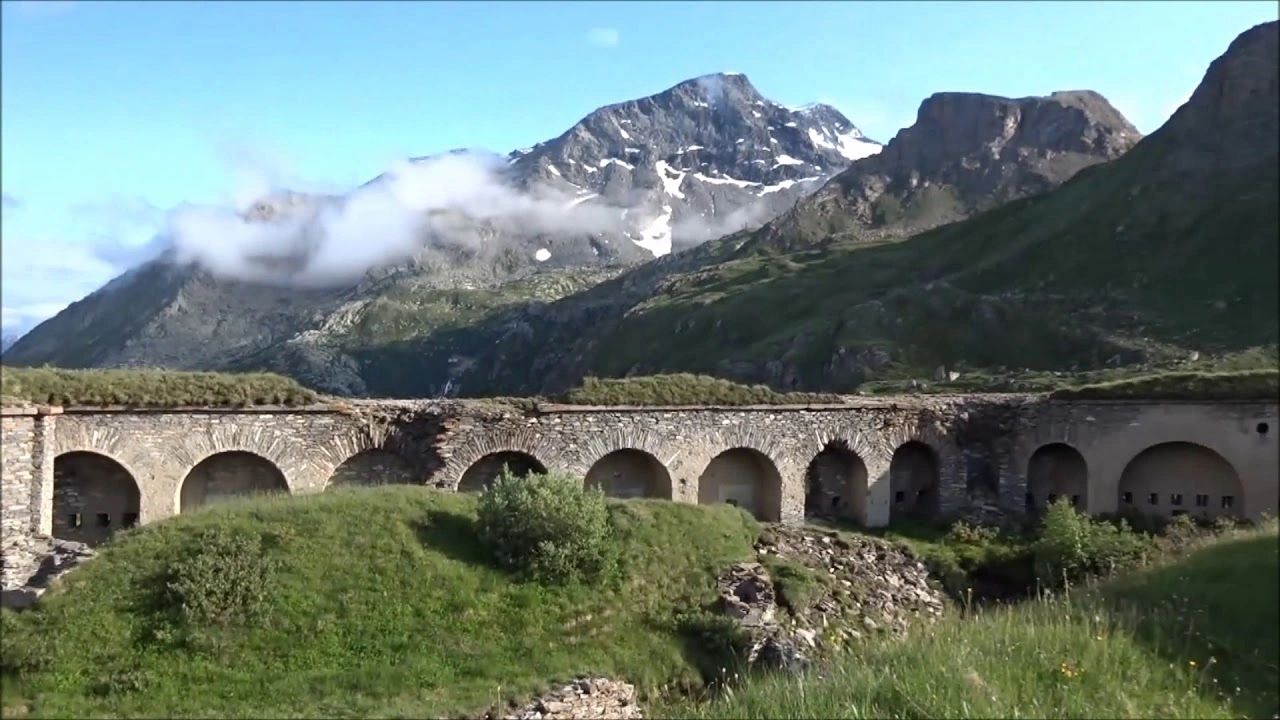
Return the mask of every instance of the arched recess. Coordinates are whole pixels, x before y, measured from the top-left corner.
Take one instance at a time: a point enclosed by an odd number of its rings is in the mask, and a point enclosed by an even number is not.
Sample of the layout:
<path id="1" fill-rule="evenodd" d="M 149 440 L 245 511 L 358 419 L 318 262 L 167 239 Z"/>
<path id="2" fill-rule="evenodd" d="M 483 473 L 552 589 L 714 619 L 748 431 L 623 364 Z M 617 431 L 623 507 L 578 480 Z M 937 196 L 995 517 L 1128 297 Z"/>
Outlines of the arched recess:
<path id="1" fill-rule="evenodd" d="M 459 492 L 481 492 L 494 482 L 502 473 L 504 466 L 515 477 L 524 477 L 531 474 L 545 474 L 548 470 L 539 460 L 527 453 L 516 451 L 499 451 L 483 456 L 475 462 L 464 472 L 457 488 Z"/>
<path id="2" fill-rule="evenodd" d="M 669 472 L 659 460 L 648 452 L 631 448 L 625 448 L 608 453 L 595 462 L 586 473 L 585 480 L 586 487 L 599 487 L 607 495 L 620 498 L 643 497 L 671 499 L 672 495 L 672 485 Z"/>
<path id="3" fill-rule="evenodd" d="M 287 493 L 289 489 L 282 471 L 270 461 L 254 453 L 242 451 L 224 451 L 209 456 L 192 468 L 183 481 L 180 494 L 180 513 L 205 505 L 251 495 L 283 492 Z"/>
<path id="4" fill-rule="evenodd" d="M 890 519 L 908 518 L 921 519 L 931 519 L 937 515 L 939 508 L 939 465 L 936 453 L 925 443 L 913 440 L 900 445 L 892 456 L 890 467 L 890 486 L 891 494 Z"/>
<path id="5" fill-rule="evenodd" d="M 698 479 L 698 499 L 700 504 L 726 502 L 746 509 L 759 519 L 766 521 L 778 521 L 781 516 L 781 476 L 774 462 L 762 452 L 749 448 L 738 447 L 724 451 L 711 460 Z"/>
<path id="6" fill-rule="evenodd" d="M 372 448 L 354 454 L 335 468 L 326 485 L 326 489 L 337 487 L 361 487 L 397 484 L 414 484 L 419 482 L 419 477 L 410 464 L 396 453 L 382 449 Z"/>
<path id="7" fill-rule="evenodd" d="M 81 542 L 93 546 L 101 544 L 117 531 L 138 524 L 140 509 L 140 492 L 134 477 L 117 461 L 104 455 L 86 451 L 73 451 L 57 456 L 54 461 L 53 520 L 53 536 L 59 539 Z"/>
<path id="8" fill-rule="evenodd" d="M 1197 444 L 1186 442 L 1168 442 L 1147 448 L 1132 459 L 1122 472 L 1119 485 L 1119 510 L 1135 510 L 1148 514 L 1170 516 L 1184 512 L 1204 517 L 1245 517 L 1243 485 L 1233 466 L 1215 451 Z"/>
<path id="9" fill-rule="evenodd" d="M 1052 443 L 1039 447 L 1028 461 L 1027 476 L 1027 492 L 1028 508 L 1040 513 L 1051 503 L 1064 497 L 1078 510 L 1084 512 L 1087 508 L 1088 477 L 1086 460 L 1077 449 L 1064 443 Z"/>
<path id="10" fill-rule="evenodd" d="M 831 441 L 811 461 L 806 472 L 805 517 L 842 517 L 864 522 L 868 482 L 868 472 L 861 458 L 842 441 Z"/>

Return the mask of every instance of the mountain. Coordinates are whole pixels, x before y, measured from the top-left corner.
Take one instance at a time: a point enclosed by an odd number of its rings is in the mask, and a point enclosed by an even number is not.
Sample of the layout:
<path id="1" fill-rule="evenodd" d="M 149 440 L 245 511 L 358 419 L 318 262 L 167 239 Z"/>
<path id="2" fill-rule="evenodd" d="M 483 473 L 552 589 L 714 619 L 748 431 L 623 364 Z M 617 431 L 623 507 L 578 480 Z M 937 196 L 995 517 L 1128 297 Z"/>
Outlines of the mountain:
<path id="1" fill-rule="evenodd" d="M 7 351 L 19 338 L 19 336 L 15 334 L 7 334 L 0 337 L 0 353 Z"/>
<path id="2" fill-rule="evenodd" d="M 375 394 L 558 392 L 589 374 L 611 376 L 677 371 L 701 372 L 788 389 L 850 390 L 870 381 L 947 377 L 1005 377 L 1190 363 L 1276 362 L 1278 292 L 1277 141 L 1277 25 L 1270 22 L 1245 32 L 1211 65 L 1192 97 L 1164 126 L 1112 161 L 1089 165 L 1052 191 L 1028 194 L 985 212 L 975 200 L 972 217 L 890 242 L 868 242 L 864 200 L 844 190 L 861 177 L 882 176 L 899 140 L 916 135 L 915 128 L 904 131 L 877 157 L 860 161 L 786 215 L 758 231 L 744 231 L 638 268 L 556 302 L 509 308 L 474 323 L 357 354 Z M 1055 141 L 1045 152 L 1017 151 L 1013 158 L 1032 158 L 1033 172 L 1015 161 L 1010 170 L 978 172 L 991 189 L 1013 187 L 1003 180 L 1023 173 L 1031 187 L 1065 176 L 1045 171 L 1041 159 L 1073 148 Z M 832 238 L 806 233 L 821 220 L 843 231 Z M 1114 152 L 1104 133 L 1086 145 Z M 1022 101 L 992 101 L 995 113 Z M 966 166 L 942 161 L 935 168 Z"/>
<path id="3" fill-rule="evenodd" d="M 1006 200 L 1038 195 L 1081 168 L 1109 161 L 1138 139 L 1138 133 L 1097 94 L 1081 92 L 1020 101 L 975 94 L 958 103 L 965 112 L 934 113 L 937 97 L 924 101 L 922 126 L 903 130 L 881 153 L 861 159 L 775 221 L 756 231 L 744 230 L 627 271 L 600 284 L 558 300 L 503 308 L 472 321 L 379 345 L 352 345 L 346 354 L 360 370 L 368 393 L 410 395 L 556 392 L 572 385 L 589 373 L 609 375 L 689 369 L 795 387 L 850 386 L 840 373 L 801 377 L 786 361 L 792 331 L 824 322 L 842 308 L 833 296 L 854 291 L 866 282 L 857 273 L 809 280 L 790 289 L 794 296 L 777 297 L 741 316 L 727 309 L 744 297 L 767 297 L 771 283 L 797 267 L 796 248 L 809 252 L 808 261 L 828 255 L 814 243 L 850 242 L 862 247 L 867 236 L 858 232 L 842 239 L 806 237 L 789 229 L 817 212 L 830 219 L 831 198 L 845 198 L 840 188 L 868 178 L 917 178 L 916 187 L 943 187 L 960 201 L 952 206 L 957 215 L 980 213 L 994 192 Z M 298 360 L 272 350 L 243 365 L 298 373 Z M 909 220 L 874 227 L 885 238 L 910 232 Z M 913 190 L 884 182 L 880 196 L 897 193 L 912 205 Z M 974 133 L 991 117 L 1002 118 L 997 131 Z M 904 158 L 922 158 L 919 169 L 907 169 Z M 307 376 L 318 379 L 326 373 L 312 366 Z M 766 341 L 758 363 L 755 344 Z M 743 350 L 752 353 L 749 360 L 738 359 Z M 772 328 L 770 318 L 786 319 Z M 894 162 L 881 161 L 892 152 Z"/>
<path id="4" fill-rule="evenodd" d="M 1118 158 L 1140 140 L 1141 135 L 1103 96 L 1091 91 L 1055 92 L 1047 97 L 1005 98 L 969 93 L 937 93 L 921 103 L 915 123 L 892 139 L 883 152 L 845 170 L 806 201 L 772 224 L 763 237 L 772 242 L 805 243 L 848 238 L 874 240 L 907 236 L 989 210 L 1016 199 L 1051 190 L 1088 166 Z"/>
<path id="5" fill-rule="evenodd" d="M 634 264 L 743 228 L 758 227 L 853 161 L 881 150 L 838 111 L 823 104 L 790 110 L 761 96 L 744 75 L 716 74 L 685 81 L 656 95 L 595 110 L 557 138 L 499 157 L 465 150 L 417 159 L 344 195 L 322 196 L 280 190 L 260 199 L 237 213 L 253 234 L 230 274 L 179 262 L 181 248 L 172 248 L 159 259 L 130 271 L 29 332 L 6 355 L 6 362 L 81 367 L 160 365 L 177 368 L 219 368 L 254 358 L 270 348 L 305 375 L 313 372 L 324 386 L 359 393 L 363 383 L 341 345 L 385 342 L 451 325 L 497 305 L 559 296 Z M 419 208 L 412 251 L 371 266 L 362 277 L 337 284 L 315 276 L 341 259 L 381 243 L 389 195 L 415 202 L 434 193 L 457 202 Z M 201 250 L 215 265 L 227 262 L 224 238 L 201 227 L 210 238 Z M 358 232 L 334 233 L 334 216 L 370 221 Z M 256 236 L 264 232 L 278 240 L 269 246 Z"/>

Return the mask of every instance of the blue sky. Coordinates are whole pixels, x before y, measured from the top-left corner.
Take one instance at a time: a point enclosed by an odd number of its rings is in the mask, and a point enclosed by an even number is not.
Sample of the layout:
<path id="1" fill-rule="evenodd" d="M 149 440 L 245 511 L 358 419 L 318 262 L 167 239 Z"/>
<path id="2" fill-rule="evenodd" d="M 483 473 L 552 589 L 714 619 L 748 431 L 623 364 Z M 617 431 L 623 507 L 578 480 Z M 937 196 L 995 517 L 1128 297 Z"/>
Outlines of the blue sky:
<path id="1" fill-rule="evenodd" d="M 684 79 L 715 71 L 744 72 L 764 95 L 785 104 L 833 103 L 870 137 L 884 141 L 912 121 L 920 100 L 936 91 L 972 91 L 1011 96 L 1038 95 L 1069 88 L 1101 91 L 1144 133 L 1156 129 L 1194 88 L 1207 66 L 1242 30 L 1278 17 L 1275 2 L 1014 3 L 1010 2 L 677 3 L 515 2 L 504 3 L 6 2 L 0 8 L 3 229 L 2 301 L 5 332 L 25 329 L 126 269 L 134 248 L 152 238 L 167 209 L 182 202 L 223 202 L 252 175 L 307 188 L 339 189 L 371 179 L 396 158 L 470 146 L 505 152 L 553 137 L 598 106 L 660 91 Z"/>

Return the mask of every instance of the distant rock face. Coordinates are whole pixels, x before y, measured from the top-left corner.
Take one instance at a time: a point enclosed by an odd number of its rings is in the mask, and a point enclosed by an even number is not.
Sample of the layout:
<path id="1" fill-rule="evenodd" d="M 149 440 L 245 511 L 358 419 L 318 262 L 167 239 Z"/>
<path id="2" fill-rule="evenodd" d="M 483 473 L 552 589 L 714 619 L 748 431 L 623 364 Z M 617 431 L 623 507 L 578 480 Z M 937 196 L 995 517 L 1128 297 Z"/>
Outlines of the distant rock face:
<path id="1" fill-rule="evenodd" d="M 893 138 L 881 153 L 855 163 L 765 229 L 765 235 L 771 242 L 808 243 L 836 235 L 872 239 L 910 234 L 964 218 L 1015 199 L 1048 191 L 1088 166 L 1114 159 L 1134 146 L 1142 136 L 1103 96 L 1091 91 L 1074 91 L 1017 99 L 967 93 L 936 93 L 920 105 L 916 122 Z"/>
<path id="2" fill-rule="evenodd" d="M 792 110 L 762 97 L 743 74 L 715 74 L 686 81 L 658 95 L 601 108 L 552 141 L 511 154 L 512 171 L 521 185 L 547 184 L 576 194 L 582 203 L 602 203 L 627 208 L 626 237 L 655 257 L 763 222 L 793 204 L 797 197 L 852 161 L 879 152 L 881 145 L 868 139 L 834 108 L 820 104 Z"/>
<path id="3" fill-rule="evenodd" d="M 1164 143 L 1170 151 L 1169 162 L 1174 168 L 1186 170 L 1227 169 L 1264 161 L 1275 155 L 1280 147 L 1275 128 L 1280 122 L 1280 106 L 1277 102 L 1280 86 L 1280 23 L 1270 22 L 1253 27 L 1236 38 L 1225 53 L 1211 64 L 1204 78 L 1191 97 L 1155 134 L 1167 139 Z"/>

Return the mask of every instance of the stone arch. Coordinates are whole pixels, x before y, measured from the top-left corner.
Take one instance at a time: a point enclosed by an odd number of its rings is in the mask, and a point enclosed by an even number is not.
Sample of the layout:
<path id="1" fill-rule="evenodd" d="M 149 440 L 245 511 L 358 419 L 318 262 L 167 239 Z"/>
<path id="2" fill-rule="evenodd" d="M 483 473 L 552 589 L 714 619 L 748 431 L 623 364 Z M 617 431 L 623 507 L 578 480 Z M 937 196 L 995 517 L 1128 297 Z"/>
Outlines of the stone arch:
<path id="1" fill-rule="evenodd" d="M 608 453 L 592 464 L 585 475 L 586 487 L 600 487 L 608 496 L 621 498 L 642 497 L 672 499 L 672 483 L 670 474 L 665 466 L 653 454 L 634 448 L 623 448 Z"/>
<path id="2" fill-rule="evenodd" d="M 287 493 L 290 489 L 284 474 L 278 466 L 267 458 L 252 452 L 237 450 L 227 450 L 207 456 L 193 467 L 184 478 L 180 487 L 180 513 L 202 506 L 241 497 L 270 493 Z"/>
<path id="3" fill-rule="evenodd" d="M 805 476 L 805 517 L 841 517 L 864 521 L 868 490 L 868 470 L 861 457 L 844 442 L 839 440 L 829 442 L 815 455 L 809 464 Z"/>
<path id="4" fill-rule="evenodd" d="M 462 475 L 457 487 L 458 492 L 481 492 L 492 484 L 502 473 L 504 468 L 517 477 L 524 477 L 531 474 L 543 474 L 547 472 L 546 466 L 530 453 L 519 451 L 505 450 L 487 454 L 472 463 Z"/>
<path id="5" fill-rule="evenodd" d="M 78 450 L 61 453 L 54 458 L 53 470 L 52 533 L 55 538 L 80 542 L 93 546 L 103 543 L 119 530 L 137 525 L 140 517 L 141 493 L 134 475 L 119 461 L 104 453 Z"/>
<path id="6" fill-rule="evenodd" d="M 1119 484 L 1119 506 L 1121 510 L 1134 510 L 1147 514 L 1170 516 L 1184 512 L 1204 517 L 1244 517 L 1246 512 L 1243 485 L 1234 467 L 1218 453 L 1202 445 L 1188 442 L 1177 441 L 1157 444 L 1147 448 L 1134 457 L 1123 470 Z"/>
<path id="7" fill-rule="evenodd" d="M 736 447 L 721 452 L 710 461 L 700 476 L 698 483 L 698 503 L 703 504 L 726 502 L 743 507 L 759 519 L 767 521 L 779 521 L 781 516 L 782 478 L 777 466 L 769 456 L 757 449 L 746 447 Z"/>
<path id="8" fill-rule="evenodd" d="M 418 484 L 420 478 L 408 461 L 392 451 L 379 448 L 368 448 L 353 454 L 336 467 L 326 483 L 326 489 L 340 487 L 364 487 L 397 484 Z"/>
<path id="9" fill-rule="evenodd" d="M 1027 472 L 1027 508 L 1037 512 L 1042 511 L 1051 503 L 1061 498 L 1069 500 L 1076 509 L 1083 512 L 1088 508 L 1088 475 L 1087 464 L 1083 456 L 1077 449 L 1066 443 L 1057 442 L 1043 445 L 1034 452 L 1028 461 Z"/>
<path id="10" fill-rule="evenodd" d="M 929 519 L 936 517 L 939 511 L 940 468 L 938 453 L 927 444 L 919 440 L 908 440 L 900 445 L 893 453 L 889 468 L 891 499 L 890 519 L 910 518 Z"/>

